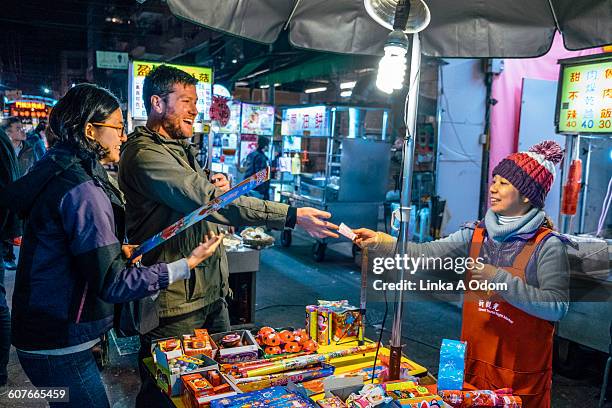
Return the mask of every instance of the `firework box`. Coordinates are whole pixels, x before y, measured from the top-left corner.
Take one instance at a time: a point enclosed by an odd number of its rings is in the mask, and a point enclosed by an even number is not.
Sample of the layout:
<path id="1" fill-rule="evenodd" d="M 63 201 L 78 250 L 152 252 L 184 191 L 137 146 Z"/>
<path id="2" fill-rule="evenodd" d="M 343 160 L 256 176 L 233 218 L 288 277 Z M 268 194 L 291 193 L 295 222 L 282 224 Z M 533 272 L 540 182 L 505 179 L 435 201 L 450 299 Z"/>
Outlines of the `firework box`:
<path id="1" fill-rule="evenodd" d="M 217 344 L 218 348 L 216 358 L 218 362 L 224 364 L 258 360 L 260 353 L 263 354 L 251 332 L 247 330 L 237 330 L 235 331 L 212 334 L 210 336 L 213 341 Z M 241 335 L 240 346 L 234 347 L 223 347 L 221 339 L 228 334 L 235 334 L 233 333 Z"/>
<path id="2" fill-rule="evenodd" d="M 170 359 L 166 360 L 163 355 L 158 355 L 156 367 L 156 381 L 158 386 L 163 392 L 172 397 L 179 396 L 182 391 L 182 387 L 181 376 L 184 375 L 218 368 L 217 362 L 204 355 L 192 356 L 182 355 L 175 359 Z M 176 367 L 175 361 L 183 365 L 187 366 L 185 370 L 181 371 L 181 369 Z"/>
<path id="3" fill-rule="evenodd" d="M 182 401 L 185 407 L 196 408 L 209 407 L 212 401 L 237 395 L 241 392 L 231 380 L 217 369 L 212 367 L 209 369 L 181 376 L 182 390 Z M 213 378 L 218 379 L 213 382 Z"/>
<path id="4" fill-rule="evenodd" d="M 278 408 L 316 408 L 316 405 L 308 398 L 296 392 L 293 392 L 284 387 L 273 387 L 267 389 L 236 395 L 230 397 L 217 399 L 211 402 L 211 408 L 232 408 L 255 407 Z"/>
<path id="5" fill-rule="evenodd" d="M 193 334 L 183 335 L 183 344 L 184 354 L 189 355 L 199 355 L 203 354 L 213 359 L 215 358 L 218 351 L 218 347 L 214 341 L 211 338 L 206 329 L 195 329 Z"/>
<path id="6" fill-rule="evenodd" d="M 397 381 L 384 384 L 387 395 L 394 399 L 394 403 L 398 406 L 404 408 L 420 408 L 439 407 L 444 406 L 443 400 L 441 396 L 431 394 L 431 392 L 426 388 L 412 381 Z"/>
<path id="7" fill-rule="evenodd" d="M 291 371 L 272 375 L 262 376 L 258 379 L 245 378 L 241 379 L 230 378 L 237 386 L 241 390 L 244 392 L 254 391 L 275 386 L 284 386 L 291 382 L 293 383 L 297 383 L 325 377 L 333 375 L 335 367 L 331 365 L 323 363 L 321 366 Z"/>
<path id="8" fill-rule="evenodd" d="M 455 340 L 443 339 L 440 351 L 440 358 L 438 376 L 438 390 L 461 390 L 463 386 L 464 375 L 465 357 L 467 343 Z"/>
<path id="9" fill-rule="evenodd" d="M 151 352 L 156 363 L 163 366 L 164 362 L 166 363 L 165 367 L 167 368 L 167 361 L 174 358 L 177 358 L 183 355 L 184 353 L 180 339 L 175 337 L 166 338 L 158 339 L 154 340 L 151 345 Z"/>

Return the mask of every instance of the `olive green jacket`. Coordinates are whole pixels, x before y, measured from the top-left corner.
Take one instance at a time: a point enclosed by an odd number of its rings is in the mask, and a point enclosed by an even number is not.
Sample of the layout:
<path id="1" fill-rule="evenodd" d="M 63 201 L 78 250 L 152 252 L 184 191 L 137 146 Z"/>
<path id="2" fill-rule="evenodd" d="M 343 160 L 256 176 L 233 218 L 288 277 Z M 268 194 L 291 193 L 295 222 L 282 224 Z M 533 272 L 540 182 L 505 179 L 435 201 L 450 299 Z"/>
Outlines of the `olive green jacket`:
<path id="1" fill-rule="evenodd" d="M 136 127 L 122 148 L 118 180 L 126 200 L 126 226 L 127 236 L 131 244 L 139 244 L 222 193 L 209 180 L 207 172 L 202 170 L 195 159 L 195 153 L 186 142 L 166 139 L 144 127 Z M 288 205 L 246 197 L 240 197 L 226 207 L 144 255 L 143 264 L 148 265 L 158 262 L 171 262 L 188 256 L 209 231 L 219 232 L 217 224 L 238 226 L 251 225 L 265 225 L 271 228 L 281 229 L 285 226 L 289 209 Z M 192 271 L 190 279 L 176 282 L 160 292 L 159 301 L 159 317 L 169 317 L 181 315 L 197 310 L 227 295 L 229 291 L 228 277 L 229 271 L 225 250 L 221 244 L 214 254 Z"/>

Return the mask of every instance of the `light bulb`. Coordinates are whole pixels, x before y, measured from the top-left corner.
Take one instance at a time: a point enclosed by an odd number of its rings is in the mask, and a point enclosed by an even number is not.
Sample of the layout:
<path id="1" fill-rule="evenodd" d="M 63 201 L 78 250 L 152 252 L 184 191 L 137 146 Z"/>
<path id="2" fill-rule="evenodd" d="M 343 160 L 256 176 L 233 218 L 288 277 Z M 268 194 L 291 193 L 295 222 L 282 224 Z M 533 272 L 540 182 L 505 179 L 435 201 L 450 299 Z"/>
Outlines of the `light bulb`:
<path id="1" fill-rule="evenodd" d="M 381 59 L 379 63 L 376 85 L 383 92 L 390 94 L 395 90 L 400 90 L 403 86 L 406 68 L 406 56 L 407 50 L 406 48 L 396 44 L 389 44 L 384 47 L 385 54 Z"/>

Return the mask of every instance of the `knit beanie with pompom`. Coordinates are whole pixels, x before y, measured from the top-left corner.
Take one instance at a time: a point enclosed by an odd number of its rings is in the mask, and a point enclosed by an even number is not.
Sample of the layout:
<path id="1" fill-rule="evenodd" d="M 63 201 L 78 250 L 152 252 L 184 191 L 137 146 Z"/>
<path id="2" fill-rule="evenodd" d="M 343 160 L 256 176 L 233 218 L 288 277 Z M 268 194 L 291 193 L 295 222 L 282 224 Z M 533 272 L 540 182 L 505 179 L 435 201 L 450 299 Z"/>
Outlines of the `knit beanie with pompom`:
<path id="1" fill-rule="evenodd" d="M 549 192 L 555 176 L 555 166 L 563 160 L 564 153 L 560 146 L 554 141 L 547 140 L 533 146 L 526 152 L 513 153 L 501 161 L 493 170 L 493 176 L 498 175 L 508 180 L 523 196 L 527 197 L 534 206 L 538 208 L 543 208 L 546 196 Z"/>

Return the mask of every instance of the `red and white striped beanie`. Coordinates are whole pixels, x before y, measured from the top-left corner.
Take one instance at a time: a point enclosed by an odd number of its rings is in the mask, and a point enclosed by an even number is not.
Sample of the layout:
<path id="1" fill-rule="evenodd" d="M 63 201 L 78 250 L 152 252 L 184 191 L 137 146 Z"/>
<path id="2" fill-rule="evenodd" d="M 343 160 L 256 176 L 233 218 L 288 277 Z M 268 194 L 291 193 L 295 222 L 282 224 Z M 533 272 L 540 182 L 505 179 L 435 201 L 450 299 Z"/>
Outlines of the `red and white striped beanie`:
<path id="1" fill-rule="evenodd" d="M 547 140 L 533 146 L 526 152 L 513 153 L 501 161 L 493 170 L 493 176 L 498 175 L 508 180 L 522 195 L 527 197 L 533 205 L 539 208 L 543 208 L 545 199 L 550 189 L 556 175 L 555 166 L 563 160 L 564 153 L 560 146 L 554 141 Z"/>

